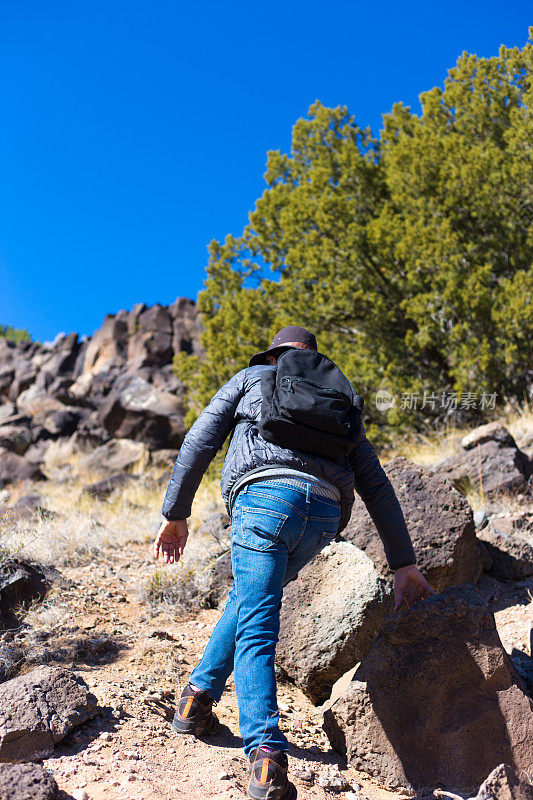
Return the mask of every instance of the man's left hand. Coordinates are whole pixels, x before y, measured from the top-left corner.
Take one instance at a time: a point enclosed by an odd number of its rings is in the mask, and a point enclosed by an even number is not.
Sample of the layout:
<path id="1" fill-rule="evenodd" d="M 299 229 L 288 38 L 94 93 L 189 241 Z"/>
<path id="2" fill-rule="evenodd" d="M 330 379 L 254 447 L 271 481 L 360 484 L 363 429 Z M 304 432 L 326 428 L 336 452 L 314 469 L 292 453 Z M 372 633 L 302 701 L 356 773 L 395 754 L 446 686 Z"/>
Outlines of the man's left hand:
<path id="1" fill-rule="evenodd" d="M 421 599 L 425 599 L 435 594 L 435 592 L 414 564 L 398 568 L 394 573 L 394 584 L 395 606 L 394 611 L 398 611 L 401 607 L 404 600 L 410 610 L 413 605 Z"/>

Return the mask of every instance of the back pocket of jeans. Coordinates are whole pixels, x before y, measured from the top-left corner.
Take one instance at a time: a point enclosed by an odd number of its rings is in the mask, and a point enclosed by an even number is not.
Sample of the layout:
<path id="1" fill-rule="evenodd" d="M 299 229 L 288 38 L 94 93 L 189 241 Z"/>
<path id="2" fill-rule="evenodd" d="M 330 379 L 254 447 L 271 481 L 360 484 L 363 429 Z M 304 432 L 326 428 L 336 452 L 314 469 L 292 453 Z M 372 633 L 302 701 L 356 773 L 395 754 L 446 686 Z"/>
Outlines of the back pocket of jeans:
<path id="1" fill-rule="evenodd" d="M 279 541 L 282 528 L 288 517 L 288 515 L 273 510 L 253 508 L 244 506 L 242 510 L 241 518 L 240 535 L 237 542 L 244 546 L 254 550 L 265 550 Z"/>

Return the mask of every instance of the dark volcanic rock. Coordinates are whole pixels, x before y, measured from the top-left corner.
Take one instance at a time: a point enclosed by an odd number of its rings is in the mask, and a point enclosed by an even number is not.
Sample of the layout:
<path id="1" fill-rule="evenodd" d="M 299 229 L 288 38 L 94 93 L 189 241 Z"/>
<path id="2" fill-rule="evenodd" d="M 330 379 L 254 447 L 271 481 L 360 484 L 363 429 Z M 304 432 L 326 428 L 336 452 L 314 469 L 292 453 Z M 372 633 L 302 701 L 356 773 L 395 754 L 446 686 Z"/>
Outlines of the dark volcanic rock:
<path id="1" fill-rule="evenodd" d="M 474 800 L 533 800 L 533 784 L 525 777 L 520 777 L 509 764 L 501 764 L 494 769 L 482 784 Z"/>
<path id="2" fill-rule="evenodd" d="M 54 777 L 39 764 L 4 764 L 0 764 L 0 800 L 59 800 L 59 791 Z"/>
<path id="3" fill-rule="evenodd" d="M 142 443 L 137 442 L 126 439 L 115 439 L 101 446 L 96 449 L 82 460 L 83 467 L 94 471 L 107 473 L 112 472 L 121 472 L 133 466 L 145 457 L 145 449 Z"/>
<path id="4" fill-rule="evenodd" d="M 493 615 L 487 610 L 475 588 L 466 585 L 450 589 L 386 619 L 373 647 L 357 669 L 348 688 L 324 714 L 324 727 L 333 747 L 346 755 L 350 764 L 393 786 L 403 786 L 416 790 L 439 787 L 462 793 L 475 791 L 490 771 L 503 762 L 513 764 L 517 770 L 530 768 L 533 736 L 533 701 L 523 692 L 524 686 L 498 636 Z"/>
<path id="5" fill-rule="evenodd" d="M 39 566 L 16 558 L 10 558 L 3 561 L 0 567 L 0 629 L 12 628 L 18 625 L 17 612 L 20 607 L 27 607 L 34 601 L 43 600 L 51 584 Z"/>
<path id="6" fill-rule="evenodd" d="M 376 637 L 384 615 L 393 609 L 391 589 L 385 580 L 379 577 L 369 557 L 347 541 L 330 544 L 302 570 L 297 579 L 288 583 L 284 591 L 281 615 L 280 635 L 276 653 L 277 663 L 314 703 L 321 703 L 329 697 L 333 684 L 368 653 Z"/>
<path id="7" fill-rule="evenodd" d="M 45 476 L 40 469 L 38 465 L 12 452 L 0 447 L 0 487 L 3 485 L 12 484 L 26 480 L 44 480 Z"/>
<path id="8" fill-rule="evenodd" d="M 32 435 L 29 424 L 24 423 L 14 423 L 10 424 L 5 424 L 0 426 L 0 447 L 10 450 L 18 455 L 23 456 L 30 446 L 32 442 Z"/>
<path id="9" fill-rule="evenodd" d="M 152 449 L 179 447 L 183 441 L 185 430 L 181 401 L 172 394 L 160 391 L 139 376 L 126 376 L 118 380 L 113 390 L 100 408 L 98 413 L 100 422 L 109 434 L 114 437 L 131 439 L 144 442 Z"/>
<path id="10" fill-rule="evenodd" d="M 0 425 L 9 424 L 10 418 L 16 415 L 16 408 L 15 404 L 9 401 L 1 402 L 0 400 Z"/>
<path id="11" fill-rule="evenodd" d="M 112 437 L 132 439 L 145 444 L 152 450 L 180 447 L 185 433 L 180 381 L 173 368 L 173 358 L 178 352 L 199 353 L 201 326 L 195 302 L 179 297 L 171 306 L 137 304 L 130 312 L 124 310 L 106 317 L 101 327 L 91 338 L 80 341 L 77 335 L 60 336 L 51 344 L 0 341 L 0 446 L 22 456 L 31 444 L 76 435 L 81 447 L 101 446 Z"/>
<path id="12" fill-rule="evenodd" d="M 494 517 L 490 520 L 489 525 L 479 532 L 479 537 L 487 549 L 491 564 L 485 568 L 487 572 L 500 580 L 519 580 L 533 574 L 533 515 L 527 512 L 510 517 L 502 518 Z"/>
<path id="13" fill-rule="evenodd" d="M 510 445 L 500 439 L 491 438 L 473 446 L 464 452 L 440 462 L 433 467 L 434 471 L 451 481 L 458 488 L 464 492 L 472 488 L 483 493 L 488 498 L 495 498 L 502 492 L 522 492 L 526 490 L 531 469 L 529 459 L 514 444 Z"/>
<path id="14" fill-rule="evenodd" d="M 460 442 L 464 450 L 470 450 L 489 441 L 493 441 L 498 442 L 500 446 L 507 447 L 516 448 L 516 443 L 510 432 L 498 422 L 493 422 L 484 425 L 478 426 L 467 434 Z"/>
<path id="15" fill-rule="evenodd" d="M 123 310 L 114 315 L 107 315 L 101 327 L 93 334 L 85 352 L 83 370 L 85 372 L 91 371 L 95 373 L 99 371 L 113 359 L 117 359 L 123 362 L 127 359 L 128 343 L 128 312 Z"/>
<path id="16" fill-rule="evenodd" d="M 227 551 L 217 558 L 212 573 L 210 583 L 210 592 L 208 598 L 209 607 L 217 607 L 220 601 L 226 594 L 232 585 L 233 580 L 231 552 Z"/>
<path id="17" fill-rule="evenodd" d="M 43 666 L 35 669 L 31 672 L 0 685 L 0 761 L 22 762 L 46 758 L 52 754 L 56 743 L 62 740 L 70 731 L 97 714 L 97 700 L 90 692 L 82 678 L 64 669 Z"/>
<path id="18" fill-rule="evenodd" d="M 471 509 L 466 500 L 449 482 L 402 457 L 394 457 L 384 468 L 394 488 L 402 508 L 413 543 L 419 569 L 436 591 L 465 582 L 475 582 L 481 573 L 482 565 Z M 357 496 L 350 521 L 342 535 L 366 553 L 372 560 L 380 575 L 391 576 L 379 536 L 362 500 Z"/>
<path id="19" fill-rule="evenodd" d="M 46 431 L 54 438 L 63 437 L 67 437 L 73 434 L 76 430 L 83 415 L 82 411 L 71 407 L 65 408 L 52 412 L 46 416 L 42 424 Z"/>
<path id="20" fill-rule="evenodd" d="M 135 480 L 138 480 L 138 476 L 127 473 L 121 473 L 112 475 L 95 483 L 88 485 L 83 488 L 83 492 L 93 497 L 101 500 L 105 499 L 114 491 L 126 486 Z"/>
<path id="21" fill-rule="evenodd" d="M 34 493 L 21 496 L 13 506 L 4 506 L 1 510 L 1 515 L 4 522 L 8 524 L 25 520 L 31 520 L 37 514 L 50 517 L 54 516 L 53 512 L 47 510 L 43 504 L 43 500 L 39 494 Z"/>
<path id="22" fill-rule="evenodd" d="M 142 309 L 137 317 L 132 311 L 129 316 L 129 327 L 128 360 L 138 367 L 145 367 L 162 366 L 169 363 L 172 359 L 172 322 L 168 308 L 158 305 Z"/>

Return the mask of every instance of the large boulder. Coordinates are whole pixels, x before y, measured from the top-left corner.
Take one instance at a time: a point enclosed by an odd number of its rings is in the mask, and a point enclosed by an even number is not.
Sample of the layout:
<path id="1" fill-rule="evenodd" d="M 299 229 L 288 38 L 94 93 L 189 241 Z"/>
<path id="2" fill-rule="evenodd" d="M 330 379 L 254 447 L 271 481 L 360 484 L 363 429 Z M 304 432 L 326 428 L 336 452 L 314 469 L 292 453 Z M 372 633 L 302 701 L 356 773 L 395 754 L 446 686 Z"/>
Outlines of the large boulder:
<path id="1" fill-rule="evenodd" d="M 492 517 L 487 525 L 478 534 L 480 540 L 487 549 L 490 563 L 486 568 L 487 572 L 502 581 L 513 580 L 520 580 L 533 574 L 533 513 L 527 511 L 506 517 Z"/>
<path id="2" fill-rule="evenodd" d="M 29 388 L 22 392 L 17 401 L 17 405 L 19 412 L 32 418 L 43 419 L 52 412 L 64 410 L 64 406 L 60 401 L 53 397 L 44 389 L 39 387 L 36 383 L 29 387 Z"/>
<path id="3" fill-rule="evenodd" d="M 112 360 L 126 361 L 128 349 L 128 311 L 121 310 L 116 314 L 110 314 L 106 316 L 102 325 L 93 335 L 85 351 L 84 357 L 83 372 L 97 373 L 103 370 Z"/>
<path id="4" fill-rule="evenodd" d="M 533 800 L 533 776 L 529 778 L 519 776 L 510 764 L 499 764 L 489 775 L 480 787 L 476 797 L 472 800 Z M 523 772 L 524 775 L 530 774 Z"/>
<path id="5" fill-rule="evenodd" d="M 107 499 L 114 491 L 124 488 L 129 485 L 134 481 L 138 479 L 139 476 L 126 473 L 118 473 L 105 478 L 101 480 L 83 487 L 83 493 L 88 495 L 96 499 L 103 500 Z"/>
<path id="6" fill-rule="evenodd" d="M 384 469 L 392 484 L 403 511 L 413 543 L 419 569 L 436 591 L 465 582 L 475 582 L 481 573 L 482 567 L 480 553 L 476 537 L 472 511 L 465 498 L 446 480 L 402 457 L 395 457 L 385 465 Z M 356 497 L 350 521 L 342 536 L 366 553 L 372 560 L 379 574 L 391 578 L 392 574 L 387 564 L 382 543 L 362 500 Z"/>
<path id="7" fill-rule="evenodd" d="M 32 433 L 29 425 L 25 422 L 19 422 L 8 424 L 0 425 L 0 447 L 4 448 L 13 452 L 20 456 L 23 456 L 32 443 Z"/>
<path id="8" fill-rule="evenodd" d="M 59 800 L 59 791 L 54 777 L 39 764 L 25 763 L 27 764 L 1 764 L 0 769 L 0 800 Z"/>
<path id="9" fill-rule="evenodd" d="M 11 380 L 8 388 L 7 395 L 9 399 L 13 401 L 28 390 L 34 382 L 38 374 L 38 366 L 25 356 L 27 354 L 21 355 L 17 354 L 13 362 L 13 368 Z"/>
<path id="10" fill-rule="evenodd" d="M 24 762 L 47 758 L 53 753 L 55 744 L 63 739 L 69 732 L 97 714 L 98 710 L 96 698 L 92 695 L 82 678 L 65 669 L 42 666 L 0 685 L 0 762 Z"/>
<path id="11" fill-rule="evenodd" d="M 180 447 L 185 434 L 182 403 L 175 395 L 157 390 L 155 387 L 139 376 L 125 376 L 116 382 L 115 387 L 100 408 L 98 414 L 100 422 L 110 435 L 117 438 L 126 438 L 144 442 L 151 449 Z"/>
<path id="12" fill-rule="evenodd" d="M 461 439 L 461 445 L 464 450 L 470 450 L 489 441 L 495 441 L 504 447 L 517 447 L 516 443 L 510 432 L 499 422 L 493 422 L 476 427 Z"/>
<path id="13" fill-rule="evenodd" d="M 84 457 L 80 462 L 80 466 L 87 469 L 103 473 L 119 473 L 132 467 L 145 458 L 145 447 L 141 442 L 137 442 L 127 439 L 114 439 L 97 448 L 91 453 Z"/>
<path id="14" fill-rule="evenodd" d="M 9 401 L 4 401 L 3 403 L 0 399 L 0 425 L 8 424 L 11 420 L 9 419 L 15 415 L 16 415 L 16 408 L 15 404 Z"/>
<path id="15" fill-rule="evenodd" d="M 519 443 L 520 450 L 526 455 L 531 463 L 533 460 L 533 430 L 520 438 Z"/>
<path id="16" fill-rule="evenodd" d="M 0 447 L 0 488 L 2 485 L 13 484 L 27 480 L 44 480 L 45 476 L 38 465 L 4 448 Z"/>
<path id="17" fill-rule="evenodd" d="M 128 320 L 129 339 L 127 356 L 131 366 L 135 365 L 136 368 L 162 366 L 171 362 L 173 354 L 172 347 L 172 323 L 168 308 L 160 305 L 155 305 L 149 308 L 140 306 L 136 314 L 136 307 L 130 312 Z"/>
<path id="18" fill-rule="evenodd" d="M 518 493 L 527 490 L 531 467 L 529 459 L 516 445 L 515 441 L 509 431 L 498 423 L 492 423 L 475 429 L 462 439 L 463 452 L 443 460 L 434 465 L 432 469 L 452 482 L 459 489 L 464 492 L 472 489 L 481 492 L 489 499 L 496 497 L 502 492 Z"/>
<path id="19" fill-rule="evenodd" d="M 384 616 L 393 606 L 390 586 L 378 574 L 370 558 L 349 542 L 338 542 L 327 546 L 302 570 L 297 579 L 288 583 L 284 590 L 279 641 L 276 655 L 278 664 L 286 675 L 297 684 L 314 703 L 320 703 L 327 699 L 336 680 L 362 658 L 371 648 Z"/>
<path id="20" fill-rule="evenodd" d="M 170 365 L 175 354 L 179 352 L 198 352 L 201 328 L 195 302 L 184 298 L 179 298 L 170 306 L 155 305 L 148 308 L 145 304 L 138 304 L 129 312 L 123 310 L 114 315 L 108 315 L 100 329 L 96 331 L 87 345 L 84 357 L 83 372 L 94 375 L 112 367 L 122 367 L 133 373 L 143 369 L 153 370 L 155 377 L 158 369 Z"/>
<path id="21" fill-rule="evenodd" d="M 65 406 L 60 409 L 51 412 L 43 416 L 41 423 L 43 428 L 49 436 L 53 438 L 68 437 L 75 432 L 83 416 L 83 411 L 74 407 L 67 407 Z"/>
<path id="22" fill-rule="evenodd" d="M 208 605 L 213 608 L 218 606 L 220 602 L 227 594 L 233 583 L 233 579 L 231 551 L 229 550 L 220 555 L 215 561 L 211 574 L 209 585 L 209 593 L 207 599 Z"/>
<path id="23" fill-rule="evenodd" d="M 170 316 L 172 320 L 172 348 L 174 355 L 181 352 L 189 354 L 199 354 L 201 350 L 200 345 L 200 338 L 202 331 L 200 319 L 195 302 L 187 298 L 179 297 L 169 308 Z"/>
<path id="24" fill-rule="evenodd" d="M 387 618 L 371 650 L 358 667 L 348 688 L 339 698 L 333 698 L 324 715 L 324 728 L 333 747 L 347 757 L 349 763 L 393 787 L 403 786 L 416 791 L 441 786 L 448 790 L 474 793 L 487 774 L 502 762 L 513 764 L 517 770 L 530 768 L 533 736 L 533 702 L 524 692 L 524 685 L 500 641 L 493 616 L 484 605 L 475 586 L 463 585 L 445 591 L 417 604 L 412 610 L 401 611 Z"/>
<path id="25" fill-rule="evenodd" d="M 35 601 L 43 600 L 51 584 L 42 569 L 38 565 L 16 558 L 9 558 L 2 561 L 0 565 L 0 630 L 15 627 L 18 623 L 18 615 L 19 609 L 27 607 Z M 2 515 L 10 513 L 3 510 Z"/>

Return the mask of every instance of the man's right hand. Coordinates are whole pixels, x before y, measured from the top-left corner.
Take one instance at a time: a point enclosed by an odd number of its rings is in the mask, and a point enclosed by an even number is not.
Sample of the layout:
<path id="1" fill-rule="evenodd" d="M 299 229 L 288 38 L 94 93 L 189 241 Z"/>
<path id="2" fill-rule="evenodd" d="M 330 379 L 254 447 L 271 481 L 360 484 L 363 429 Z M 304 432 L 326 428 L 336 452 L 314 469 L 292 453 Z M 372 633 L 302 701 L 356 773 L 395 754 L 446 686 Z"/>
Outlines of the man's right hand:
<path id="1" fill-rule="evenodd" d="M 170 521 L 166 520 L 161 524 L 154 543 L 154 558 L 157 559 L 161 550 L 165 564 L 178 562 L 183 553 L 184 548 L 188 537 L 188 528 L 186 520 Z"/>
<path id="2" fill-rule="evenodd" d="M 422 599 L 426 599 L 435 594 L 435 592 L 414 564 L 398 568 L 394 573 L 394 582 L 395 606 L 394 611 L 398 611 L 401 607 L 404 600 L 410 610 L 416 602 Z"/>

